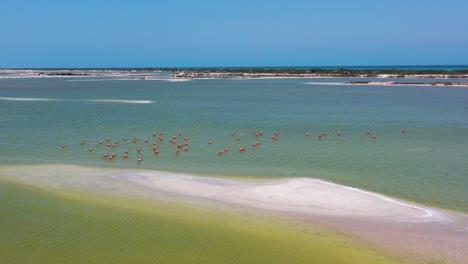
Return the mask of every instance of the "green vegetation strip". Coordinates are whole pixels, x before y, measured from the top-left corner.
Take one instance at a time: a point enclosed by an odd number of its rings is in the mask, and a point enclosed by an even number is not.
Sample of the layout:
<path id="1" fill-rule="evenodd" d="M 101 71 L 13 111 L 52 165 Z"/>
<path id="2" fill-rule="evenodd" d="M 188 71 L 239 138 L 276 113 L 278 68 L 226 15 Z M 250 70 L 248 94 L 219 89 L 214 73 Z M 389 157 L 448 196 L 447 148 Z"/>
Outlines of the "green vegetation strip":
<path id="1" fill-rule="evenodd" d="M 398 75 L 399 77 L 403 77 L 406 75 L 447 75 L 453 78 L 463 78 L 463 75 L 468 74 L 468 70 L 447 70 L 439 69 L 435 70 L 431 69 L 395 69 L 391 68 L 385 69 L 357 69 L 337 68 L 333 69 L 315 68 L 301 69 L 287 68 L 283 69 L 259 68 L 187 68 L 183 69 L 177 68 L 163 68 L 158 70 L 173 72 L 181 72 L 181 71 L 193 73 L 219 73 L 234 74 L 238 73 L 255 74 L 309 74 L 326 75 L 354 77 L 366 76 L 367 77 L 375 77 L 380 74 Z"/>
<path id="2" fill-rule="evenodd" d="M 327 231 L 281 219 L 273 220 L 259 214 L 250 214 L 171 202 L 154 201 L 128 197 L 114 197 L 95 193 L 57 189 L 35 185 L 15 179 L 0 177 L 0 263 L 7 263 L 396 263 L 399 259 L 391 258 L 365 246 Z"/>

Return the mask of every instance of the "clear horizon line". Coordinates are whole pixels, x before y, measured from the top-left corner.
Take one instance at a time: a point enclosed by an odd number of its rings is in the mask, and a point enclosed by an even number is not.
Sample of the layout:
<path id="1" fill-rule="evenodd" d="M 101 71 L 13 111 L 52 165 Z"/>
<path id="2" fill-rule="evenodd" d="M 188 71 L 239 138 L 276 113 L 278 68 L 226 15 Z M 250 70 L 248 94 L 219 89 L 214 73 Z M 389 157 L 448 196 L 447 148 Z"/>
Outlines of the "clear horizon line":
<path id="1" fill-rule="evenodd" d="M 92 67 L 0 67 L 0 69 L 25 69 L 23 70 L 32 69 L 142 69 L 146 68 L 155 69 L 160 69 L 169 68 L 173 69 L 184 68 L 214 68 L 212 69 L 221 68 L 337 68 L 335 69 L 344 68 L 348 68 L 357 67 L 361 68 L 368 67 L 468 67 L 468 64 L 395 64 L 387 65 L 384 64 L 380 65 L 333 65 L 329 66 L 323 65 L 309 65 L 303 66 L 299 65 L 283 66 L 270 66 L 266 65 L 260 66 L 200 66 L 110 66 L 102 67 L 104 66 Z"/>

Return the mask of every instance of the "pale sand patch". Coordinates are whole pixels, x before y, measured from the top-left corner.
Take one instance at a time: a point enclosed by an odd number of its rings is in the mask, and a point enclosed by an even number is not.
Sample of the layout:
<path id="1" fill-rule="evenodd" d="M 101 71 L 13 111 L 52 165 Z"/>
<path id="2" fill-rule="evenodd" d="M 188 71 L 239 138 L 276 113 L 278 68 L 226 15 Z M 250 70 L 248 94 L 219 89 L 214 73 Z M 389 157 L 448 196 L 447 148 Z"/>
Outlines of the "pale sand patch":
<path id="1" fill-rule="evenodd" d="M 190 81 L 193 79 L 185 78 L 161 77 L 143 76 L 136 76 L 124 78 L 114 78 L 117 77 L 124 77 L 128 75 L 113 75 L 111 76 L 102 76 L 107 78 L 97 79 L 75 79 L 67 80 L 65 81 L 72 82 L 97 82 L 108 81 L 106 82 L 113 81 L 158 81 L 177 82 L 185 82 Z"/>
<path id="2" fill-rule="evenodd" d="M 82 101 L 89 102 L 94 102 L 113 103 L 121 103 L 138 104 L 150 104 L 154 103 L 154 101 L 148 100 L 133 100 L 115 99 L 92 99 L 88 100 L 84 100 Z"/>
<path id="3" fill-rule="evenodd" d="M 154 103 L 154 101 L 148 100 L 137 100 L 115 99 L 99 99 L 77 100 L 58 99 L 50 98 L 37 98 L 15 97 L 0 97 L 0 100 L 7 101 L 22 101 L 26 102 L 45 101 L 51 101 L 72 102 L 88 102 L 109 103 L 119 103 L 140 104 L 150 104 Z"/>
<path id="4" fill-rule="evenodd" d="M 46 98 L 35 98 L 17 97 L 0 97 L 0 100 L 7 101 L 53 101 L 58 99 Z"/>
<path id="5" fill-rule="evenodd" d="M 249 182 L 200 177 L 158 172 L 153 173 L 136 173 L 114 176 L 116 178 L 133 182 L 157 189 L 179 194 L 207 198 L 245 206 L 271 210 L 313 215 L 351 216 L 356 217 L 384 217 L 406 222 L 421 222 L 432 221 L 451 222 L 450 217 L 438 210 L 416 205 L 378 194 L 315 179 L 303 178 L 298 178 L 270 181 Z"/>

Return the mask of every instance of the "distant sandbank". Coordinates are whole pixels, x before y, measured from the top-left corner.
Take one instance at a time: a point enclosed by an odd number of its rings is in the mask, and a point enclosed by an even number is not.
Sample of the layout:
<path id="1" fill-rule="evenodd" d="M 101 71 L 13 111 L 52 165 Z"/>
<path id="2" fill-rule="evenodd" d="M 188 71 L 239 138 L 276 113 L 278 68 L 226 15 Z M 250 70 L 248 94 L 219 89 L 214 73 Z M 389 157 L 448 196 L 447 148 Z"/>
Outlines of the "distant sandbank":
<path id="1" fill-rule="evenodd" d="M 346 82 L 307 82 L 307 84 L 318 85 L 359 85 L 382 86 L 420 86 L 443 87 L 451 87 L 464 88 L 468 87 L 468 82 L 454 82 L 453 80 L 464 80 L 468 79 L 468 71 L 465 70 L 452 72 L 448 71 L 437 71 L 423 70 L 419 71 L 409 70 L 365 70 L 351 71 L 340 69 L 325 69 L 302 70 L 287 69 L 279 70 L 257 69 L 193 69 L 189 70 L 169 69 L 0 69 L 0 79 L 20 79 L 55 78 L 66 78 L 67 81 L 86 81 L 90 82 L 107 81 L 153 81 L 184 82 L 194 80 L 250 80 L 293 79 L 324 79 L 329 78 L 346 79 Z M 434 79 L 435 81 L 426 82 L 404 81 L 387 81 L 392 78 L 405 79 Z M 355 81 L 349 81 L 349 79 L 359 79 Z M 387 79 L 384 81 L 379 81 L 379 79 Z"/>
<path id="2" fill-rule="evenodd" d="M 111 69 L 0 69 L 0 79 L 44 78 L 74 78 L 97 81 L 110 79 L 115 80 L 142 80 L 165 81 L 186 81 L 196 79 L 231 79 L 235 80 L 244 79 L 259 79 L 312 78 L 379 78 L 390 79 L 394 78 L 401 79 L 468 79 L 468 70 L 458 70 L 454 71 L 438 70 L 407 70 L 385 69 L 363 69 L 359 70 L 347 69 L 322 69 L 318 68 L 304 69 L 273 69 L 251 68 L 242 69 L 228 68 L 221 68 L 217 69 L 213 68 L 186 69 L 172 68 L 159 68 L 123 69 L 113 68 Z"/>

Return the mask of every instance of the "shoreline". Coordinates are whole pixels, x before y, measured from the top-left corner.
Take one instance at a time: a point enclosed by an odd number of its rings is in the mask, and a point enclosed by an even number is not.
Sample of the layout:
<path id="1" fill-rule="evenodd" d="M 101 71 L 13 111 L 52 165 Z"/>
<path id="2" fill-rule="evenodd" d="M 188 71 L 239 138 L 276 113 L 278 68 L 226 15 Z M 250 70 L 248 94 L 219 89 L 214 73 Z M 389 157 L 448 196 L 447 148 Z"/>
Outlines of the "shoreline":
<path id="1" fill-rule="evenodd" d="M 376 81 L 353 81 L 349 82 L 338 83 L 340 82 L 332 83 L 326 82 L 322 83 L 318 82 L 308 82 L 305 84 L 316 85 L 336 85 L 357 86 L 361 85 L 372 86 L 413 86 L 436 87 L 447 87 L 464 88 L 464 87 L 468 88 L 468 83 L 464 83 L 442 82 L 430 82 L 426 83 L 416 82 L 396 82 Z"/>
<path id="2" fill-rule="evenodd" d="M 299 70 L 295 69 L 217 69 L 186 69 L 186 70 L 174 68 L 156 68 L 152 69 L 0 69 L 0 79 L 22 79 L 45 78 L 118 78 L 122 80 L 156 80 L 185 81 L 197 79 L 230 79 L 234 80 L 255 79 L 288 79 L 292 78 L 299 79 L 328 78 L 380 78 L 393 79 L 397 78 L 402 79 L 459 79 L 464 80 L 468 79 L 468 70 L 449 71 L 443 70 L 421 70 L 371 69 L 363 70 L 341 69 L 322 69 L 318 68 L 304 69 Z"/>
<path id="3" fill-rule="evenodd" d="M 228 80 L 232 81 L 255 80 L 273 80 L 302 79 L 306 80 L 315 79 L 327 79 L 331 78 L 340 79 L 360 79 L 364 78 L 381 79 L 398 78 L 396 77 L 382 76 L 367 77 L 363 76 L 331 76 L 325 75 L 297 76 L 293 75 L 275 76 L 252 76 L 238 77 L 212 76 L 208 77 L 190 76 L 179 76 L 163 77 L 145 76 L 126 74 L 121 74 L 117 75 L 113 74 L 109 75 L 101 74 L 103 75 L 65 75 L 61 76 L 31 75 L 0 76 L 0 80 L 36 79 L 67 79 L 64 81 L 75 82 L 127 81 L 155 81 L 178 82 L 187 82 L 195 80 Z M 435 79 L 441 81 L 426 82 L 403 82 L 381 81 L 359 81 L 337 82 L 306 82 L 306 84 L 313 85 L 327 85 L 350 86 L 402 86 L 437 87 L 468 88 L 468 82 L 448 82 L 444 80 L 453 78 L 449 76 L 423 76 L 407 75 L 409 76 L 399 78 L 416 79 Z M 468 79 L 468 74 L 466 77 L 458 78 L 463 80 Z"/>
<path id="4" fill-rule="evenodd" d="M 432 73 L 432 71 L 422 74 L 415 74 L 410 70 L 406 70 L 400 71 L 407 74 L 399 74 L 391 73 L 396 70 L 379 70 L 375 73 L 362 74 L 362 69 L 356 73 L 351 73 L 343 69 L 327 70 L 318 69 L 314 70 L 300 70 L 298 74 L 296 70 L 284 70 L 277 72 L 279 70 L 266 70 L 262 69 L 250 70 L 246 69 L 237 71 L 235 70 L 208 70 L 204 69 L 183 71 L 175 69 L 134 70 L 116 69 L 89 70 L 85 69 L 46 69 L 42 70 L 34 69 L 0 69 L 0 80 L 35 79 L 66 79 L 65 81 L 75 82 L 124 81 L 155 81 L 178 82 L 188 82 L 194 80 L 230 80 L 234 81 L 251 80 L 275 80 L 298 79 L 310 80 L 311 79 L 327 79 L 331 78 L 340 79 L 347 79 L 347 82 L 306 82 L 306 84 L 313 85 L 339 85 L 346 86 L 350 85 L 381 86 L 403 86 L 436 87 L 468 88 L 468 82 L 455 82 L 452 80 L 468 80 L 468 71 L 463 71 L 452 73 L 445 71 L 445 73 Z M 423 82 L 385 81 L 380 81 L 377 79 L 397 79 L 436 79 L 428 83 Z M 361 79 L 368 78 L 372 80 L 363 80 L 349 81 L 349 79 Z M 309 73 L 316 70 L 320 72 Z M 165 73 L 168 76 L 160 75 Z"/>
<path id="5" fill-rule="evenodd" d="M 172 74 L 172 78 L 195 79 L 230 79 L 234 80 L 251 79 L 309 79 L 342 78 L 373 78 L 392 79 L 396 78 L 407 79 L 462 79 L 460 80 L 468 79 L 468 74 L 459 75 L 441 74 L 408 74 L 404 75 L 384 74 L 368 75 L 364 74 L 354 75 L 332 74 L 248 74 L 244 73 L 226 74 L 215 74 L 211 73 L 205 74 L 189 74 L 186 73 L 182 74 Z"/>
<path id="6" fill-rule="evenodd" d="M 461 264 L 468 256 L 463 250 L 468 244 L 468 215 L 460 212 L 453 212 L 405 201 L 384 195 L 317 179 L 301 178 L 270 180 L 245 180 L 198 176 L 165 172 L 138 170 L 93 168 L 73 165 L 20 165 L 0 167 L 0 174 L 9 177 L 23 179 L 59 189 L 74 188 L 102 193 L 122 195 L 126 197 L 147 198 L 163 201 L 176 201 L 203 206 L 214 206 L 220 208 L 243 208 L 255 211 L 263 211 L 282 216 L 289 216 L 304 222 L 326 227 L 397 254 L 419 258 L 433 255 L 438 258 L 446 258 Z M 402 247 L 401 241 L 405 241 L 406 246 Z"/>

